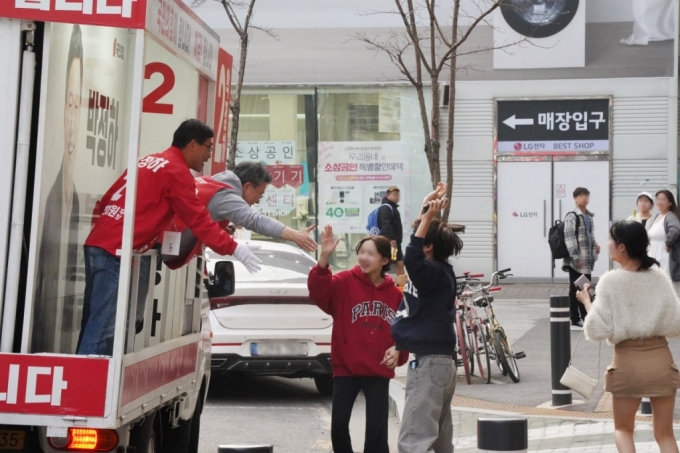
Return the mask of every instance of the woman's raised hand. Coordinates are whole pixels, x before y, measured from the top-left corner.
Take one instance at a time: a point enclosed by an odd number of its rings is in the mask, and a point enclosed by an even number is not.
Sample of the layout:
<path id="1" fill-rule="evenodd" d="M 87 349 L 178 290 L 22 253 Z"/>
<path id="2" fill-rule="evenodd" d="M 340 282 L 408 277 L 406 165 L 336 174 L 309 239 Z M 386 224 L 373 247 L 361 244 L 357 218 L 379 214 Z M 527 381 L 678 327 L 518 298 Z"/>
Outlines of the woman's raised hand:
<path id="1" fill-rule="evenodd" d="M 335 250 L 341 239 L 334 239 L 333 231 L 331 225 L 327 225 L 322 232 L 321 239 L 321 254 L 328 256 L 330 256 Z"/>

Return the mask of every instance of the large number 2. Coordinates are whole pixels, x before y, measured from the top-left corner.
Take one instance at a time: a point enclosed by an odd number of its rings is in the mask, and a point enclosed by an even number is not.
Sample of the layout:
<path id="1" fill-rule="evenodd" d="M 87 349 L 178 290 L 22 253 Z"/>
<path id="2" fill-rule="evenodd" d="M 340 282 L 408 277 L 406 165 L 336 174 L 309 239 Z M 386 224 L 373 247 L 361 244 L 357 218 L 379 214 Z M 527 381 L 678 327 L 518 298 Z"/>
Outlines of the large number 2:
<path id="1" fill-rule="evenodd" d="M 153 62 L 146 65 L 145 70 L 145 79 L 149 80 L 153 74 L 159 73 L 163 76 L 163 81 L 156 89 L 151 92 L 143 99 L 142 110 L 145 113 L 169 114 L 173 114 L 174 105 L 165 103 L 158 102 L 173 89 L 175 84 L 175 75 L 171 67 L 165 63 L 157 62 Z"/>

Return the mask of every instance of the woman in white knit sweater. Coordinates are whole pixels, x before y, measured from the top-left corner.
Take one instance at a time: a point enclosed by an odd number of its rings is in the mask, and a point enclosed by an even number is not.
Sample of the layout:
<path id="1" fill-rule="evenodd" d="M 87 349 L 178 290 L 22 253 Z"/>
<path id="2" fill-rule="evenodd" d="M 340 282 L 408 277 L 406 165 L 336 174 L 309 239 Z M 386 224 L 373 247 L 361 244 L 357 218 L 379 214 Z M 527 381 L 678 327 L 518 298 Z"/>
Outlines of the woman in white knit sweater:
<path id="1" fill-rule="evenodd" d="M 605 390 L 612 393 L 615 424 L 615 440 L 618 451 L 623 453 L 636 452 L 633 437 L 635 416 L 642 397 L 650 397 L 654 415 L 653 420 L 655 438 L 662 453 L 679 453 L 673 431 L 673 417 L 676 389 L 680 387 L 680 374 L 673 360 L 666 338 L 680 336 L 680 301 L 667 274 L 658 267 L 658 262 L 647 255 L 649 240 L 646 230 L 639 222 L 626 221 L 614 224 L 610 231 L 609 252 L 612 259 L 620 264 L 621 268 L 607 272 L 600 279 L 596 289 L 596 300 L 592 303 L 587 290 L 580 291 L 577 296 L 588 312 L 584 327 L 585 336 L 592 341 L 607 341 L 615 346 L 613 362 L 607 369 L 605 376 Z"/>

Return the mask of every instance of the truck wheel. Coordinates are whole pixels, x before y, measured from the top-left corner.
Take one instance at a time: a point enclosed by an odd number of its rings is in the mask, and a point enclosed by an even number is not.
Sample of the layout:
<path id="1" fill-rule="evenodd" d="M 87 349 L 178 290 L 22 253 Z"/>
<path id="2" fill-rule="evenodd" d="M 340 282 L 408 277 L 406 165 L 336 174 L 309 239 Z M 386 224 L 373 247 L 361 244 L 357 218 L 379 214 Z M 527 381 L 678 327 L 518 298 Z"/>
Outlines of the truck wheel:
<path id="1" fill-rule="evenodd" d="M 130 439 L 130 445 L 136 448 L 136 453 L 155 453 L 159 451 L 158 446 L 158 436 L 154 424 L 156 414 L 154 413 L 147 416 L 142 424 L 134 427 L 131 432 Z"/>
<path id="2" fill-rule="evenodd" d="M 334 384 L 333 377 L 331 374 L 326 374 L 322 375 L 316 376 L 314 378 L 315 385 L 319 393 L 324 396 L 332 396 L 333 392 L 333 388 Z"/>
<path id="3" fill-rule="evenodd" d="M 198 446 L 200 434 L 200 418 L 202 413 L 203 403 L 203 390 L 201 390 L 195 409 L 194 413 L 191 419 L 185 421 L 178 427 L 169 431 L 169 439 L 164 449 L 163 453 L 198 453 Z"/>
<path id="4" fill-rule="evenodd" d="M 204 402 L 204 391 L 199 392 L 199 399 L 197 402 L 196 407 L 194 413 L 190 422 L 190 435 L 188 448 L 187 453 L 198 453 L 198 449 L 200 433 L 200 428 L 201 416 L 203 408 Z"/>

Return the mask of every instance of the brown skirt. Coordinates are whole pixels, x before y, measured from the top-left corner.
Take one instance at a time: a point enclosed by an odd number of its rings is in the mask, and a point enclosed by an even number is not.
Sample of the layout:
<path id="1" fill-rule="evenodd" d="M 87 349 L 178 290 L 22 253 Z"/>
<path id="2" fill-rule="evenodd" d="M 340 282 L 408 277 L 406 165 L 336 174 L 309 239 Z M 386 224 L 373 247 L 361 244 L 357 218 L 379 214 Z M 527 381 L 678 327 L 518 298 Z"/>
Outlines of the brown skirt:
<path id="1" fill-rule="evenodd" d="M 653 337 L 639 340 L 627 340 L 616 344 L 612 363 L 607 369 L 605 376 L 605 390 L 612 393 L 614 397 L 621 398 L 661 397 L 675 395 L 676 389 L 680 387 L 680 373 L 674 362 L 667 341 L 664 337 Z"/>

